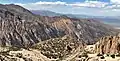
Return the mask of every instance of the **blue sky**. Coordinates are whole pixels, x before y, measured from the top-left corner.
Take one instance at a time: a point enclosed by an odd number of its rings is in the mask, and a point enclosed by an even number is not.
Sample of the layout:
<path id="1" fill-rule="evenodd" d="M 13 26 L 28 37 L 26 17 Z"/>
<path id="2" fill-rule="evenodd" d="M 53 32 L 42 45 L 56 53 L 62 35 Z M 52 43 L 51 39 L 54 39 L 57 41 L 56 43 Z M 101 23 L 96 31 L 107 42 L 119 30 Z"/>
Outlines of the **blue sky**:
<path id="1" fill-rule="evenodd" d="M 59 13 L 70 14 L 82 14 L 86 15 L 101 16 L 120 16 L 120 0 L 0 0 L 0 3 L 5 4 L 9 4 L 13 3 L 24 7 L 30 10 L 47 10 Z"/>
<path id="2" fill-rule="evenodd" d="M 36 2 L 41 1 L 54 2 L 58 1 L 70 3 L 77 2 L 84 2 L 86 0 L 0 0 L 2 4 L 3 3 L 32 3 Z M 110 0 L 100 0 L 98 1 L 105 2 L 110 2 Z M 91 0 L 93 1 L 95 0 Z"/>

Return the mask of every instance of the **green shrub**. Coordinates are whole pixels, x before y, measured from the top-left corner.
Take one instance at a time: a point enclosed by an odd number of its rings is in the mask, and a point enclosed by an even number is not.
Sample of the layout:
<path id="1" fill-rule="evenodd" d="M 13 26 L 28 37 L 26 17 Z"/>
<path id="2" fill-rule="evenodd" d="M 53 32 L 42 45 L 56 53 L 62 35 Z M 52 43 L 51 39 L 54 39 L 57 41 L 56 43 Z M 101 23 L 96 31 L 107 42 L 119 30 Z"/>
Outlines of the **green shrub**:
<path id="1" fill-rule="evenodd" d="M 88 57 L 87 53 L 84 53 L 80 56 L 82 57 L 86 57 L 87 58 Z"/>
<path id="2" fill-rule="evenodd" d="M 17 52 L 16 57 L 22 58 L 23 57 L 22 53 L 18 53 Z"/>
<path id="3" fill-rule="evenodd" d="M 97 56 L 103 56 L 103 54 L 99 54 L 101 53 L 97 54 Z"/>
<path id="4" fill-rule="evenodd" d="M 117 56 L 115 57 L 120 57 L 120 53 L 115 55 Z"/>
<path id="5" fill-rule="evenodd" d="M 108 56 L 109 56 L 109 54 L 105 54 Z"/>
<path id="6" fill-rule="evenodd" d="M 34 61 L 30 58 L 27 58 L 23 57 L 24 60 L 27 61 Z"/>
<path id="7" fill-rule="evenodd" d="M 79 55 L 79 58 L 81 58 L 81 55 Z"/>
<path id="8" fill-rule="evenodd" d="M 105 57 L 103 56 L 99 57 L 102 59 L 105 59 Z"/>
<path id="9" fill-rule="evenodd" d="M 115 54 L 112 54 L 111 57 L 114 58 L 115 58 Z"/>

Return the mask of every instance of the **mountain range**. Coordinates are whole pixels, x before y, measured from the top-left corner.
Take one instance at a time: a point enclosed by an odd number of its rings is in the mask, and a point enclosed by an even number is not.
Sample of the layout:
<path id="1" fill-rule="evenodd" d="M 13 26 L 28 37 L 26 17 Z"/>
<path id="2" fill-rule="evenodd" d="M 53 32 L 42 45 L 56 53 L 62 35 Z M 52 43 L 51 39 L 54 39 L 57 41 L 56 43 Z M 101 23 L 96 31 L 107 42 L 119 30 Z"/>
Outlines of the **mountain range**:
<path id="1" fill-rule="evenodd" d="M 44 10 L 30 10 L 31 12 L 38 15 L 47 16 L 53 17 L 54 16 L 58 16 L 65 15 L 72 18 L 76 18 L 81 19 L 81 18 L 86 19 L 93 19 L 98 20 L 106 24 L 108 24 L 114 26 L 114 27 L 119 29 L 120 27 L 119 23 L 120 21 L 119 16 L 93 16 L 89 15 L 75 14 L 68 14 L 58 13 L 50 11 Z"/>

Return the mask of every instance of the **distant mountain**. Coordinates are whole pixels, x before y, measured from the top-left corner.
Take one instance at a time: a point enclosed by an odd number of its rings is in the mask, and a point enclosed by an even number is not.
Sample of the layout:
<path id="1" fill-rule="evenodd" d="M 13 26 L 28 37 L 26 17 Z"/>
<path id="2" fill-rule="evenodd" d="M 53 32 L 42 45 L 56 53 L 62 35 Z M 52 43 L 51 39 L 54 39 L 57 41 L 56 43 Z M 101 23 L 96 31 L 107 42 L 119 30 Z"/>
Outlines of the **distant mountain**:
<path id="1" fill-rule="evenodd" d="M 44 10 L 31 10 L 31 12 L 38 15 L 47 16 L 53 16 L 51 17 L 56 16 L 60 16 L 61 14 L 50 11 Z"/>
<path id="2" fill-rule="evenodd" d="M 119 17 L 115 17 L 113 16 L 109 17 L 103 16 L 91 16 L 87 15 L 73 14 L 64 14 L 56 13 L 51 11 L 37 10 L 31 10 L 31 12 L 38 15 L 47 16 L 52 16 L 50 17 L 56 16 L 65 15 L 72 18 L 76 18 L 81 19 L 81 18 L 86 19 L 93 19 L 101 21 L 105 23 L 105 24 L 109 24 L 117 28 L 120 28 L 120 23 L 119 25 L 120 21 Z"/>

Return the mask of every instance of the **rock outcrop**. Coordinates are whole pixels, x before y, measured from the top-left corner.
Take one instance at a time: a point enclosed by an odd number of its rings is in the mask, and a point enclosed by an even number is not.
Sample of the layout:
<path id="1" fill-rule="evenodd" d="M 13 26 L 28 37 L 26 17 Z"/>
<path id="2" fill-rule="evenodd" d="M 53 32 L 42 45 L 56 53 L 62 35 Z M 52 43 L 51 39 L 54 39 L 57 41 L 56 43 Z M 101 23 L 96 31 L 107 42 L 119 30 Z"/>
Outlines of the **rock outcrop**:
<path id="1" fill-rule="evenodd" d="M 108 36 L 101 38 L 99 42 L 96 43 L 96 52 L 103 54 L 113 54 L 120 53 L 120 34 L 116 36 Z"/>

